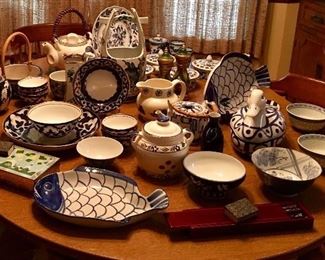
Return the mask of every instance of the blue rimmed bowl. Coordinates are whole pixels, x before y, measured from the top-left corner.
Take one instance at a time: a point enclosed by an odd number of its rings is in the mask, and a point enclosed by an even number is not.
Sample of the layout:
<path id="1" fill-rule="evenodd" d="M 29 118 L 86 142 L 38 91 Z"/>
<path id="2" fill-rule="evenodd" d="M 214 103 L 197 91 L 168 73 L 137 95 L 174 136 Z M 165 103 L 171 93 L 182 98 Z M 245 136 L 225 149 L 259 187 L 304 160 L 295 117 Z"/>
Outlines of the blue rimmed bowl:
<path id="1" fill-rule="evenodd" d="M 312 157 L 321 165 L 324 170 L 325 168 L 325 135 L 321 134 L 304 134 L 299 137 L 297 141 L 302 151 L 303 151 Z"/>

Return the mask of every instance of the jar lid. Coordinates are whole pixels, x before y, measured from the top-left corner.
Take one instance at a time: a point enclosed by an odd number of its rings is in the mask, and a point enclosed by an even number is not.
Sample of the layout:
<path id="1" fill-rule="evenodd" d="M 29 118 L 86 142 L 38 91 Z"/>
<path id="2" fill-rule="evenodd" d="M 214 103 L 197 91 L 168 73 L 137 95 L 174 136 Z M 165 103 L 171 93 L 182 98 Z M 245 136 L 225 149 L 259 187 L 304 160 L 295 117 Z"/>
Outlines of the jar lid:
<path id="1" fill-rule="evenodd" d="M 172 104 L 171 105 L 174 110 L 179 113 L 183 114 L 187 116 L 198 117 L 208 117 L 209 109 L 205 106 L 201 104 L 195 102 L 189 101 L 179 101 Z"/>
<path id="2" fill-rule="evenodd" d="M 145 124 L 143 129 L 146 135 L 149 135 L 150 137 L 159 138 L 167 138 L 174 137 L 182 133 L 182 130 L 180 126 L 175 123 L 170 121 L 168 116 L 167 116 L 160 112 L 160 114 L 158 111 L 158 119 L 154 121 L 149 122 Z"/>
<path id="3" fill-rule="evenodd" d="M 149 38 L 149 42 L 156 44 L 166 43 L 168 41 L 167 39 L 160 36 L 160 34 L 156 34 L 158 35 L 152 38 Z"/>

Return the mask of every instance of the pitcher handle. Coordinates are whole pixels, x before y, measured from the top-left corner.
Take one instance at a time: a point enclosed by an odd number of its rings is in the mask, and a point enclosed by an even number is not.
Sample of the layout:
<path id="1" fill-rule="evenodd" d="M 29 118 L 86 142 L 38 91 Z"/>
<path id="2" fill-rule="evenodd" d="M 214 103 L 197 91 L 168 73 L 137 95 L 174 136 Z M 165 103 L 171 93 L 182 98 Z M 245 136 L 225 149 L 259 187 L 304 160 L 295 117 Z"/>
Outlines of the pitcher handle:
<path id="1" fill-rule="evenodd" d="M 186 92 L 186 86 L 185 82 L 181 81 L 183 80 L 176 79 L 172 81 L 173 88 L 174 87 L 178 84 L 182 85 L 181 86 L 181 92 L 178 96 L 180 102 L 181 101 L 184 99 Z"/>

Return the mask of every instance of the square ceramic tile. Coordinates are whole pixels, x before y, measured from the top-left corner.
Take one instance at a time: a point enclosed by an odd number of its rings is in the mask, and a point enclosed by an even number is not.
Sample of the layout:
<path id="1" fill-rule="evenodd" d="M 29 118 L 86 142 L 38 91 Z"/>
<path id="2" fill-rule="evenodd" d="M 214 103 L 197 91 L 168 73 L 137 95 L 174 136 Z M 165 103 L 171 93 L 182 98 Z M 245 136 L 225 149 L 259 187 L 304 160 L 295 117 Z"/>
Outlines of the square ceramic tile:
<path id="1" fill-rule="evenodd" d="M 45 172 L 59 160 L 59 158 L 51 155 L 46 154 L 25 148 L 15 145 L 14 149 L 8 157 L 0 157 L 0 170 L 12 173 L 19 176 L 24 177 L 28 179 L 35 180 L 39 176 Z"/>

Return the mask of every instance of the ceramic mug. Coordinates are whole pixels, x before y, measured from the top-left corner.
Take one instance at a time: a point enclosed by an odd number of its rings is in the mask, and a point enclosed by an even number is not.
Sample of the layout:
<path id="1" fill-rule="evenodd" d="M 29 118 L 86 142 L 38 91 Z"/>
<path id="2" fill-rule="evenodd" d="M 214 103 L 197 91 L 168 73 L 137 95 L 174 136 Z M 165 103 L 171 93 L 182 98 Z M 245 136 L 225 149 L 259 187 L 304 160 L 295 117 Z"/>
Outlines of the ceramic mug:
<path id="1" fill-rule="evenodd" d="M 108 116 L 105 117 L 102 121 L 101 129 L 102 135 L 108 137 L 113 138 L 120 142 L 123 145 L 124 149 L 130 148 L 131 144 L 131 140 L 133 136 L 137 134 L 137 121 L 134 117 L 125 114 L 119 113 L 120 114 L 115 114 Z"/>
<path id="2" fill-rule="evenodd" d="M 66 91 L 66 74 L 65 70 L 61 70 L 53 72 L 49 75 L 50 83 L 50 87 L 52 95 L 55 100 L 64 100 L 65 95 Z"/>

